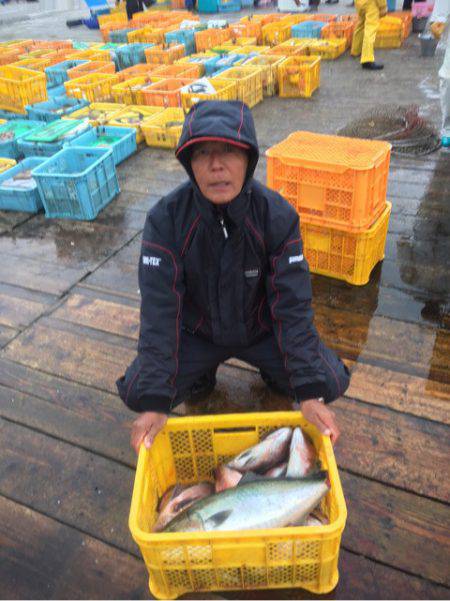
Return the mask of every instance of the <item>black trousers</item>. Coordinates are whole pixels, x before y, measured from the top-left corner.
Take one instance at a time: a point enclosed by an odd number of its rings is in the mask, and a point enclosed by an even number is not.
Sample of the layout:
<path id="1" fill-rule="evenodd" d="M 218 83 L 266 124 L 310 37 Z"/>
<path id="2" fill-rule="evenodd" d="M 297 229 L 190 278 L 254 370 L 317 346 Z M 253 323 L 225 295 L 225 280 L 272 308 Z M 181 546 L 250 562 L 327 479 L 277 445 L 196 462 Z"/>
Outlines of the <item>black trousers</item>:
<path id="1" fill-rule="evenodd" d="M 131 20 L 134 14 L 143 10 L 143 4 L 142 0 L 126 0 L 126 8 L 127 16 L 128 20 Z"/>
<path id="2" fill-rule="evenodd" d="M 228 359 L 233 357 L 246 362 L 259 369 L 262 377 L 265 382 L 287 396 L 295 398 L 295 394 L 290 385 L 279 348 L 274 337 L 269 336 L 249 347 L 243 348 L 220 347 L 182 329 L 181 333 L 178 364 L 179 368 L 176 380 L 177 395 L 173 407 L 191 398 L 198 392 L 199 382 L 212 380 L 212 387 L 215 383 L 215 373 L 219 365 Z M 342 395 L 348 387 L 350 380 L 349 370 L 333 351 L 320 342 L 320 353 L 323 359 L 323 368 L 326 375 L 327 390 L 324 401 L 329 402 L 336 399 Z M 118 380 L 117 384 L 120 396 L 131 408 L 138 406 L 137 397 L 138 366 L 136 358 L 126 371 L 125 375 Z"/>

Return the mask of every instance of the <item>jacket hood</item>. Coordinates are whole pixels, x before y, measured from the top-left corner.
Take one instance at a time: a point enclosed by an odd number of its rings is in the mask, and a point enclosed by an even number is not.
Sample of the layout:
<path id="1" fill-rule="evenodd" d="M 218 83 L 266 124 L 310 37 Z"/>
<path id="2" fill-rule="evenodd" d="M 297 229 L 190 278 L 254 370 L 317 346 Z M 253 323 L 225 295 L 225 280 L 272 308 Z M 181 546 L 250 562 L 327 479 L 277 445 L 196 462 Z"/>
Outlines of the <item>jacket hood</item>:
<path id="1" fill-rule="evenodd" d="M 223 141 L 229 140 L 238 145 L 249 148 L 249 161 L 246 179 L 246 184 L 252 177 L 259 159 L 259 151 L 253 118 L 249 108 L 243 101 L 202 101 L 193 105 L 186 117 L 178 146 L 176 150 L 176 156 L 185 169 L 193 183 L 195 182 L 191 168 L 190 158 L 193 141 L 205 139 Z"/>

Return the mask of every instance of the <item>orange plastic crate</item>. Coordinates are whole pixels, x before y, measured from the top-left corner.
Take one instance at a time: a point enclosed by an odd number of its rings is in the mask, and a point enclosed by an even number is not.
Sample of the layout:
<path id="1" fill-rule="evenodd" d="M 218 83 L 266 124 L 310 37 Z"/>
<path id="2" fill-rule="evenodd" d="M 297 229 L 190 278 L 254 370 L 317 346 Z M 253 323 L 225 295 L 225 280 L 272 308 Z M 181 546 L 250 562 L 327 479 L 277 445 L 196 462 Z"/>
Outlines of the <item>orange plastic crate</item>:
<path id="1" fill-rule="evenodd" d="M 166 108 L 171 107 L 182 107 L 181 96 L 181 88 L 195 81 L 194 79 L 177 79 L 167 79 L 150 85 L 140 91 L 137 96 L 139 101 L 139 104 L 151 106 L 158 106 Z"/>
<path id="2" fill-rule="evenodd" d="M 250 15 L 240 18 L 240 22 L 244 23 L 253 22 L 257 22 L 261 24 L 261 26 L 278 21 L 283 18 L 283 15 L 276 13 L 270 13 L 264 14 L 259 15 L 255 14 Z"/>
<path id="3" fill-rule="evenodd" d="M 300 97 L 309 98 L 320 85 L 320 57 L 314 56 L 291 56 L 280 64 L 278 71 L 279 97 Z"/>
<path id="4" fill-rule="evenodd" d="M 8 66 L 2 66 L 0 69 L 0 109 L 23 114 L 27 113 L 25 107 L 30 104 L 41 102 L 47 100 L 46 77 L 44 73 L 23 68 Z"/>
<path id="5" fill-rule="evenodd" d="M 240 22 L 231 24 L 229 27 L 231 34 L 232 39 L 242 37 L 256 37 L 258 45 L 262 43 L 262 27 L 260 22 L 249 21 L 244 23 Z"/>
<path id="6" fill-rule="evenodd" d="M 127 79 L 122 82 L 117 84 L 112 87 L 112 95 L 115 103 L 122 103 L 126 105 L 133 105 L 140 104 L 139 92 L 145 87 L 153 83 L 160 81 L 162 78 L 155 77 L 150 74 L 145 74 L 147 75 L 138 76 L 134 78 Z"/>
<path id="7" fill-rule="evenodd" d="M 162 46 L 156 46 L 144 49 L 145 54 L 147 63 L 152 64 L 173 64 L 175 60 L 182 58 L 185 54 L 185 48 L 184 44 L 177 44 L 165 48 Z"/>
<path id="8" fill-rule="evenodd" d="M 230 29 L 218 29 L 213 28 L 204 30 L 195 32 L 195 39 L 196 51 L 197 53 L 202 52 L 219 45 L 228 40 L 231 39 L 231 33 Z"/>
<path id="9" fill-rule="evenodd" d="M 152 65 L 145 63 L 140 63 L 122 70 L 117 73 L 118 81 L 121 82 L 125 81 L 128 79 L 152 74 L 160 66 L 156 65 Z"/>
<path id="10" fill-rule="evenodd" d="M 96 102 L 109 101 L 112 97 L 112 88 L 117 82 L 117 76 L 112 74 L 98 73 L 92 73 L 81 77 L 70 80 L 64 83 L 67 95 L 78 98 L 82 98 L 91 102 Z"/>
<path id="11" fill-rule="evenodd" d="M 404 40 L 411 34 L 412 28 L 412 23 L 413 17 L 411 11 L 392 11 L 394 12 L 389 12 L 388 17 L 401 18 L 403 25 L 402 30 L 402 35 Z"/>
<path id="12" fill-rule="evenodd" d="M 283 141 L 267 150 L 267 178 L 268 186 L 279 192 L 294 206 L 304 222 L 319 225 L 334 227 L 353 232 L 359 232 L 370 228 L 385 208 L 391 145 L 385 142 L 325 135 L 300 131 L 293 133 Z"/>
<path id="13" fill-rule="evenodd" d="M 23 56 L 23 50 L 20 46 L 16 48 L 8 49 L 8 48 L 0 50 L 0 65 L 6 65 L 11 63 L 16 62 L 21 58 L 26 58 L 26 56 Z"/>
<path id="14" fill-rule="evenodd" d="M 78 65 L 68 70 L 67 73 L 69 79 L 75 79 L 91 73 L 108 73 L 112 74 L 115 73 L 115 65 L 113 62 L 101 61 L 90 61 L 85 63 Z"/>
<path id="15" fill-rule="evenodd" d="M 122 22 L 114 21 L 109 23 L 108 23 L 100 27 L 100 31 L 102 38 L 104 42 L 108 42 L 109 40 L 109 33 L 112 31 L 120 30 L 125 28 L 126 27 L 126 23 Z M 132 27 L 131 24 L 130 27 Z"/>
<path id="16" fill-rule="evenodd" d="M 330 14 L 328 13 L 315 13 L 308 15 L 308 20 L 311 20 L 323 22 L 332 22 L 337 20 L 337 15 Z"/>
<path id="17" fill-rule="evenodd" d="M 352 43 L 353 34 L 355 26 L 354 22 L 350 21 L 344 22 L 346 21 L 337 22 L 339 21 L 335 21 L 327 24 L 321 30 L 321 37 L 325 39 L 345 38 L 346 42 L 346 48 L 350 47 Z"/>
<path id="18" fill-rule="evenodd" d="M 98 19 L 99 27 L 101 28 L 106 25 L 114 23 L 119 23 L 123 25 L 128 23 L 128 19 L 126 13 L 121 12 L 112 13 L 103 15 L 98 15 Z"/>

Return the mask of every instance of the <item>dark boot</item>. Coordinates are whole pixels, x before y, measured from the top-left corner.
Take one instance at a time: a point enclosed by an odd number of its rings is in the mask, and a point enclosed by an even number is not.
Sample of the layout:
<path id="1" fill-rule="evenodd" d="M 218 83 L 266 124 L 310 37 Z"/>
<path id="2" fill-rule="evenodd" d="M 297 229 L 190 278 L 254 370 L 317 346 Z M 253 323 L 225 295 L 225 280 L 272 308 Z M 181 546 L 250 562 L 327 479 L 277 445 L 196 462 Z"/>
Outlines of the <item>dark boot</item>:
<path id="1" fill-rule="evenodd" d="M 361 63 L 361 65 L 363 69 L 372 70 L 382 70 L 384 67 L 384 65 L 380 63 L 372 62 L 363 62 L 365 63 Z"/>

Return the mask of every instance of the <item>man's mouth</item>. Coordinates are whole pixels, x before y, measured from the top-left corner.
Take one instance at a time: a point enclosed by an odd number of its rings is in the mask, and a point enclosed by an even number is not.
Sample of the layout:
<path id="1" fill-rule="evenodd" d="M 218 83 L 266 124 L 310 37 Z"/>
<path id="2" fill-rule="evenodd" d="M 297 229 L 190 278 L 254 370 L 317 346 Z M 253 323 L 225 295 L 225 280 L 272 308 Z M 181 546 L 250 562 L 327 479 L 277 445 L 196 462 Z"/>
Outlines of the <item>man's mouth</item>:
<path id="1" fill-rule="evenodd" d="M 227 189 L 230 184 L 229 182 L 224 181 L 221 181 L 217 182 L 213 182 L 209 184 L 209 187 L 215 190 L 223 190 Z"/>

